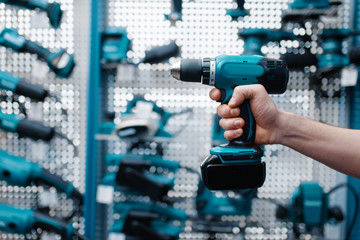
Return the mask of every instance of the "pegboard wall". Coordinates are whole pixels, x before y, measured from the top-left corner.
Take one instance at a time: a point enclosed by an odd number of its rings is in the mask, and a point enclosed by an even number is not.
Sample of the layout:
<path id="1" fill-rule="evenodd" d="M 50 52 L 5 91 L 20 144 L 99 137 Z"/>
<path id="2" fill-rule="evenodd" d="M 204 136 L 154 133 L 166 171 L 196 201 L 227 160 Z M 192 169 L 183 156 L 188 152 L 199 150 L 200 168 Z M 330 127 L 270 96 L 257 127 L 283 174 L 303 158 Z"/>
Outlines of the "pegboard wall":
<path id="1" fill-rule="evenodd" d="M 42 102 L 35 102 L 28 98 L 14 94 L 9 91 L 1 90 L 1 109 L 2 113 L 21 115 L 30 119 L 43 122 L 47 126 L 55 127 L 57 131 L 67 137 L 70 141 L 60 137 L 55 137 L 48 142 L 42 141 L 35 141 L 28 138 L 21 138 L 15 133 L 0 132 L 1 150 L 27 159 L 72 183 L 83 194 L 85 190 L 85 166 L 86 118 L 86 90 L 88 71 L 89 11 L 88 3 L 84 1 L 60 0 L 61 9 L 65 12 L 60 26 L 57 30 L 50 26 L 46 13 L 37 11 L 32 11 L 0 3 L 0 21 L 2 27 L 17 29 L 18 33 L 30 40 L 52 51 L 62 48 L 71 54 L 75 55 L 76 66 L 70 78 L 66 79 L 57 78 L 49 69 L 45 63 L 37 59 L 36 55 L 25 53 L 19 53 L 0 46 L 0 70 L 5 71 L 48 89 L 53 97 L 48 97 Z M 63 193 L 59 192 L 53 187 L 49 188 L 37 185 L 25 187 L 8 185 L 5 181 L 1 181 L 0 202 L 16 206 L 36 209 L 49 208 L 44 212 L 53 217 L 66 218 L 77 208 L 76 204 Z M 36 230 L 32 234 L 24 236 L 15 234 L 0 233 L 0 239 L 37 239 Z M 75 228 L 84 234 L 84 218 L 80 215 L 71 219 Z M 60 237 L 51 235 L 45 235 L 51 239 L 60 239 Z"/>
<path id="2" fill-rule="evenodd" d="M 221 54 L 243 54 L 244 41 L 238 37 L 238 30 L 249 28 L 281 29 L 281 11 L 288 9 L 289 1 L 263 1 L 247 0 L 244 5 L 249 15 L 238 21 L 233 21 L 225 13 L 227 9 L 235 8 L 236 4 L 231 0 L 183 0 L 182 19 L 173 26 L 164 18 L 164 14 L 170 13 L 171 1 L 165 0 L 107 0 L 106 5 L 106 27 L 125 27 L 133 47 L 128 53 L 128 57 L 134 64 L 120 64 L 115 73 L 105 80 L 111 82 L 106 92 L 106 111 L 115 112 L 114 123 L 120 123 L 127 104 L 136 96 L 140 95 L 170 112 L 178 112 L 188 108 L 192 109 L 191 117 L 177 115 L 168 122 L 166 129 L 174 132 L 182 128 L 181 134 L 163 143 L 164 151 L 164 158 L 180 162 L 184 166 L 199 170 L 199 165 L 206 156 L 211 146 L 211 130 L 213 115 L 218 104 L 209 99 L 208 94 L 211 88 L 198 84 L 178 82 L 169 75 L 171 64 L 182 58 L 193 58 L 214 57 Z M 223 221 L 240 221 L 241 225 L 247 227 L 243 236 L 247 239 L 288 239 L 291 235 L 291 226 L 275 219 L 275 205 L 268 199 L 287 202 L 295 188 L 303 181 L 318 181 L 326 192 L 340 182 L 345 181 L 345 177 L 323 165 L 288 148 L 279 145 L 265 146 L 265 155 L 263 159 L 267 165 L 267 176 L 264 186 L 257 190 L 259 199 L 253 200 L 251 216 L 245 218 L 238 216 L 224 216 Z M 340 85 L 340 77 L 324 79 L 315 88 L 307 73 L 317 71 L 313 68 L 306 68 L 305 71 L 291 71 L 287 92 L 281 96 L 271 96 L 277 106 L 281 109 L 316 120 L 339 126 L 347 127 L 346 94 Z M 295 24 L 286 26 L 296 35 L 309 35 L 311 41 L 304 43 L 297 40 L 291 41 L 270 42 L 261 49 L 265 56 L 278 58 L 280 53 L 291 52 L 297 53 L 308 47 L 313 54 L 321 54 L 322 50 L 317 40 L 319 32 L 325 28 L 348 28 L 350 24 L 350 0 L 345 0 L 338 9 L 337 17 L 317 24 L 306 23 L 305 28 Z M 190 215 L 196 215 L 194 200 L 199 179 L 197 175 L 184 170 L 177 173 L 175 188 L 168 193 L 169 197 L 184 198 L 173 206 L 183 209 Z M 181 48 L 180 58 L 170 58 L 168 63 L 152 64 L 140 63 L 146 51 L 152 47 L 166 44 L 173 39 Z M 121 140 L 106 142 L 107 153 L 124 154 L 129 143 Z M 343 225 L 334 226 L 328 225 L 325 231 L 325 238 L 340 239 L 344 236 Z M 207 235 L 192 232 L 191 227 L 185 229 L 180 239 L 206 239 Z M 344 192 L 339 192 L 330 201 L 344 206 Z M 217 235 L 217 239 L 241 239 L 238 234 Z M 127 196 L 115 191 L 114 201 L 123 201 Z M 114 217 L 120 218 L 116 213 L 109 211 L 108 216 L 110 226 Z M 344 53 L 348 49 L 345 42 Z M 312 236 L 302 236 L 310 240 Z"/>

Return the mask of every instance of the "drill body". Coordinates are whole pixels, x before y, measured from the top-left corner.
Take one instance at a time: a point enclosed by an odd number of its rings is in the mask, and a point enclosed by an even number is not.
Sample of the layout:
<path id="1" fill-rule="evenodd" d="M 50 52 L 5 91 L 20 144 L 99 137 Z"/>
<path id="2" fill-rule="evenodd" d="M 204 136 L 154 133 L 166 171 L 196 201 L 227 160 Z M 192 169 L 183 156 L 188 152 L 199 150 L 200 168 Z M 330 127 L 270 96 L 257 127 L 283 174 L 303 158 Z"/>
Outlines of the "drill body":
<path id="1" fill-rule="evenodd" d="M 179 80 L 190 82 L 201 82 L 206 85 L 214 86 L 221 90 L 221 98 L 219 101 L 224 104 L 228 103 L 236 86 L 242 85 L 261 84 L 264 86 L 268 93 L 278 94 L 282 93 L 286 90 L 288 79 L 288 70 L 286 64 L 281 60 L 266 58 L 262 56 L 254 55 L 221 55 L 213 59 L 207 58 L 200 60 L 182 60 L 181 63 L 174 63 L 172 70 L 172 75 Z M 243 189 L 261 187 L 265 179 L 265 163 L 260 161 L 264 151 L 254 143 L 255 137 L 256 124 L 250 108 L 249 101 L 246 100 L 240 107 L 240 115 L 245 121 L 245 125 L 243 128 L 243 134 L 240 138 L 233 140 L 227 144 L 211 148 L 209 156 L 205 159 L 201 165 L 202 178 L 206 186 L 212 190 L 226 190 Z"/>

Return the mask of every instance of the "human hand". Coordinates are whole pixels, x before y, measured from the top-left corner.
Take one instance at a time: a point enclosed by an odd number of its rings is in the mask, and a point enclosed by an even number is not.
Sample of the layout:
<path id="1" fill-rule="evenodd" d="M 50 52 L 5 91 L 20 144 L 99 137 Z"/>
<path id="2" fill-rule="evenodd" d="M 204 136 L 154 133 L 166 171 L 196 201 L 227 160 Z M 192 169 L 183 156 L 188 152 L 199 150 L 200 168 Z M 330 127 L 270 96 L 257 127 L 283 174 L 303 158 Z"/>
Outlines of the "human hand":
<path id="1" fill-rule="evenodd" d="M 240 110 L 238 106 L 242 104 L 245 99 L 249 99 L 251 109 L 256 122 L 256 128 L 255 143 L 260 145 L 265 144 L 271 144 L 278 143 L 279 139 L 280 122 L 282 113 L 282 111 L 278 109 L 263 86 L 259 84 L 249 85 L 239 86 L 234 89 L 233 95 L 228 104 L 221 104 L 217 109 L 217 114 L 222 118 L 219 123 L 221 127 L 225 129 L 224 137 L 229 141 L 239 137 L 243 134 L 242 128 L 245 124 L 244 119 L 240 118 Z M 210 91 L 210 98 L 214 100 L 220 99 L 221 95 L 220 90 L 215 88 Z"/>

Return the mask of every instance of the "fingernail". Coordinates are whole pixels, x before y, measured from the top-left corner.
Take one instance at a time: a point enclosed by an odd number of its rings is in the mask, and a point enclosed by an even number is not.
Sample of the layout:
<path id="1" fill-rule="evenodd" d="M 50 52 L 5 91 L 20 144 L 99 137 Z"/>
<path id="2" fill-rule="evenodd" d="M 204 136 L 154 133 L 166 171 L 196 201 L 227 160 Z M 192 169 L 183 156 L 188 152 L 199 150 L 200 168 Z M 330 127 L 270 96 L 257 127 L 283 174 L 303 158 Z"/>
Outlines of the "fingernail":
<path id="1" fill-rule="evenodd" d="M 237 120 L 236 122 L 235 120 L 235 124 L 234 122 L 235 127 L 241 127 L 242 123 L 242 121 L 241 120 Z"/>
<path id="2" fill-rule="evenodd" d="M 234 105 L 235 103 L 235 99 L 233 98 L 231 98 L 229 102 L 229 105 Z"/>
<path id="3" fill-rule="evenodd" d="M 237 116 L 239 114 L 238 109 L 231 109 L 230 114 L 233 116 Z"/>
<path id="4" fill-rule="evenodd" d="M 236 137 L 237 136 L 238 136 L 242 134 L 242 129 L 239 129 L 235 130 Z"/>

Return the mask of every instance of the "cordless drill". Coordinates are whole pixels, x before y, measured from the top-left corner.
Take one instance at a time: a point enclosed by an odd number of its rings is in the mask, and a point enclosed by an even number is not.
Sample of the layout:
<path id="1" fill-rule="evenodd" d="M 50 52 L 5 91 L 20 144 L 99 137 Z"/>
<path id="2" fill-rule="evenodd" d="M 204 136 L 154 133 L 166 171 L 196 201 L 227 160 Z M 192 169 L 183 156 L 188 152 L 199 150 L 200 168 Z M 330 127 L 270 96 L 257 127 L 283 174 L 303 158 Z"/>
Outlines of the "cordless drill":
<path id="1" fill-rule="evenodd" d="M 221 97 L 219 101 L 224 104 L 228 103 L 233 93 L 235 87 L 240 85 L 261 84 L 264 86 L 268 93 L 277 94 L 284 93 L 286 89 L 289 75 L 286 63 L 281 60 L 268 58 L 256 55 L 220 55 L 213 59 L 209 58 L 199 59 L 184 59 L 173 64 L 171 71 L 171 75 L 175 78 L 187 82 L 200 82 L 206 85 L 214 86 L 221 90 Z M 249 101 L 247 99 L 240 107 L 240 117 L 245 120 L 245 124 L 242 136 L 229 142 L 227 144 L 211 148 L 209 156 L 202 162 L 201 167 L 202 180 L 207 187 L 212 190 L 228 190 L 254 188 L 261 187 L 264 183 L 266 172 L 265 163 L 260 161 L 263 155 L 263 151 L 258 145 L 254 144 L 256 126 L 254 118 L 250 108 Z"/>

